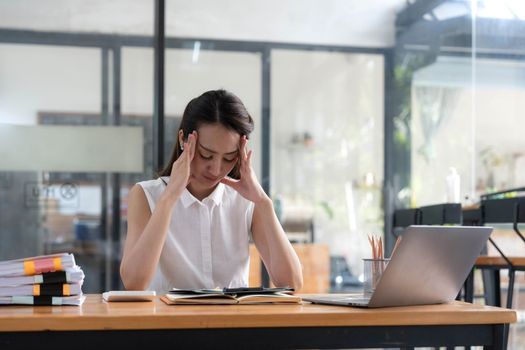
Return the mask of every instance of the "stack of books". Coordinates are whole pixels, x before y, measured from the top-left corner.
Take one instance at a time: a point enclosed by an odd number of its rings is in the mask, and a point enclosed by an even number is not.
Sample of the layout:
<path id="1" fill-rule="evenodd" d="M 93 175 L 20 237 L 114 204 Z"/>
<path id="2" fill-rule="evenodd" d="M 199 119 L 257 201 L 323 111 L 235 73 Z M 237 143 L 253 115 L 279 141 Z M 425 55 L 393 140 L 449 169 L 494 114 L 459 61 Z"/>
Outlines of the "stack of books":
<path id="1" fill-rule="evenodd" d="M 81 289 L 84 278 L 84 274 L 80 267 L 76 265 L 73 254 L 63 253 L 61 254 L 48 255 L 4 261 L 0 261 L 0 304 L 49 305 L 81 305 L 85 299 Z"/>

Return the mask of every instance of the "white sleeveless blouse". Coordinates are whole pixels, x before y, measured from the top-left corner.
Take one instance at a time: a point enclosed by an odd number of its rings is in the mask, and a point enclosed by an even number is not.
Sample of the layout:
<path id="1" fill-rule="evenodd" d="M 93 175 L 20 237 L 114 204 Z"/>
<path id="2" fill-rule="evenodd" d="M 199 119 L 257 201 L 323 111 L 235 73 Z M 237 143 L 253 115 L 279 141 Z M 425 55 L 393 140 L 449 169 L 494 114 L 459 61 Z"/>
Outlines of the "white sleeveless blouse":
<path id="1" fill-rule="evenodd" d="M 171 221 L 154 277 L 149 287 L 150 290 L 156 290 L 159 294 L 164 293 L 173 288 L 187 288 L 244 287 L 248 286 L 249 264 L 249 245 L 254 203 L 243 198 L 237 191 L 226 185 L 219 183 L 215 190 L 206 198 L 202 202 L 197 199 L 186 189 L 173 207 Z M 157 202 L 166 186 L 160 178 L 155 180 L 145 181 L 137 183 L 144 189 L 150 209 L 153 212 Z M 163 177 L 164 181 L 169 182 L 169 177 Z"/>

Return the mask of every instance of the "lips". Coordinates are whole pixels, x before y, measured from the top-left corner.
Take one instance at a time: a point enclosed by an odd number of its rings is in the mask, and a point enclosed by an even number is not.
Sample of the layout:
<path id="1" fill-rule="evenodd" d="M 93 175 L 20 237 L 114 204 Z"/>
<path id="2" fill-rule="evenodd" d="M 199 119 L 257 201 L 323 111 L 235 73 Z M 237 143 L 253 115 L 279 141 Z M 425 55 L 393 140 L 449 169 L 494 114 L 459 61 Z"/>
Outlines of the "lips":
<path id="1" fill-rule="evenodd" d="M 210 177 L 203 175 L 203 178 L 207 180 L 207 181 L 214 182 L 219 180 L 219 178 L 215 177 Z"/>

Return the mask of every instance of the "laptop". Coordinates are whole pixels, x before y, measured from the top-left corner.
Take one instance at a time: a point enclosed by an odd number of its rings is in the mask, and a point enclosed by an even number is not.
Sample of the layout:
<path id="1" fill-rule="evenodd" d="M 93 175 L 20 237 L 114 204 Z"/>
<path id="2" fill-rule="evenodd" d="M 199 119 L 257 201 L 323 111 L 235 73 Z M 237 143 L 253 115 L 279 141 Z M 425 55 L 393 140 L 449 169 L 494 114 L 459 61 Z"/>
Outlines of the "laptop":
<path id="1" fill-rule="evenodd" d="M 445 303 L 455 299 L 492 231 L 492 227 L 472 226 L 410 226 L 402 233 L 402 238 L 377 284 L 374 292 L 370 295 L 358 294 L 331 294 L 303 296 L 303 300 L 321 304 L 340 305 L 376 308 L 377 307 L 421 305 Z"/>

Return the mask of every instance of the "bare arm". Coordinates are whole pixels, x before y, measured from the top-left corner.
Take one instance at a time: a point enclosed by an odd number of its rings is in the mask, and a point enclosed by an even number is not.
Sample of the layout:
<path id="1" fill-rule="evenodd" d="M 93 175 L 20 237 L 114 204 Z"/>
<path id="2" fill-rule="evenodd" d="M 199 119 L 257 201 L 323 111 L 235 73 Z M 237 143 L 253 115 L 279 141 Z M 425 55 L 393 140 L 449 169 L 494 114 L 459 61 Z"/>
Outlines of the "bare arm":
<path id="1" fill-rule="evenodd" d="M 149 285 L 154 275 L 166 238 L 171 217 L 172 209 L 190 180 L 190 164 L 193 159 L 196 141 L 196 133 L 189 136 L 184 151 L 173 165 L 169 183 L 157 203 L 153 212 L 150 211 L 144 191 L 140 185 L 135 185 L 130 192 L 128 210 L 128 230 L 124 248 L 123 256 L 120 267 L 120 272 L 125 288 L 129 290 L 143 290 Z"/>
<path id="2" fill-rule="evenodd" d="M 263 201 L 256 203 L 252 223 L 252 233 L 254 242 L 269 273 L 271 279 L 276 286 L 289 286 L 297 290 L 301 290 L 303 283 L 302 268 L 298 257 L 287 237 L 275 214 L 272 202 L 270 198 L 266 197 Z"/>
<path id="3" fill-rule="evenodd" d="M 240 141 L 240 180 L 225 178 L 220 181 L 238 191 L 245 198 L 255 203 L 254 212 L 252 222 L 252 233 L 255 244 L 268 271 L 272 281 L 278 286 L 288 286 L 298 290 L 302 288 L 303 281 L 301 264 L 297 255 L 287 238 L 285 233 L 276 216 L 271 199 L 266 194 L 258 182 L 254 171 L 251 165 L 251 161 L 252 151 L 247 151 L 247 139 L 244 135 Z"/>
<path id="4" fill-rule="evenodd" d="M 129 198 L 128 217 L 128 230 L 124 248 L 124 253 L 120 268 L 121 277 L 127 290 L 141 290 L 146 289 L 153 277 L 166 237 L 169 223 L 171 219 L 171 209 L 172 205 L 168 201 L 158 202 L 152 214 L 151 213 L 143 190 L 139 185 L 135 185 L 130 192 Z"/>

